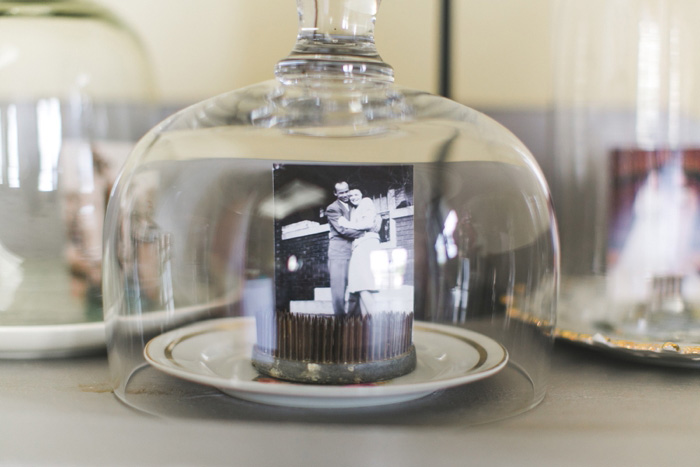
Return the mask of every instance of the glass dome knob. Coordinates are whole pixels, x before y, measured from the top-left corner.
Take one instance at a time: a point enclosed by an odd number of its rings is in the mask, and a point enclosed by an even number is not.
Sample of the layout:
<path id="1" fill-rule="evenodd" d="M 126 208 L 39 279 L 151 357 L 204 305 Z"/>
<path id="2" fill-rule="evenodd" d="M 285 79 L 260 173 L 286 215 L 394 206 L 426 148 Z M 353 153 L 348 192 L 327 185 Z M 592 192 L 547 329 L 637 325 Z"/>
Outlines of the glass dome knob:
<path id="1" fill-rule="evenodd" d="M 307 78 L 309 73 L 337 70 L 341 76 L 361 76 L 393 81 L 394 72 L 391 66 L 383 62 L 375 47 L 374 38 L 374 24 L 380 1 L 376 0 L 297 0 L 299 17 L 299 30 L 296 44 L 289 56 L 278 63 L 276 69 L 276 76 L 284 82 L 298 82 L 299 76 L 294 76 L 302 72 Z"/>

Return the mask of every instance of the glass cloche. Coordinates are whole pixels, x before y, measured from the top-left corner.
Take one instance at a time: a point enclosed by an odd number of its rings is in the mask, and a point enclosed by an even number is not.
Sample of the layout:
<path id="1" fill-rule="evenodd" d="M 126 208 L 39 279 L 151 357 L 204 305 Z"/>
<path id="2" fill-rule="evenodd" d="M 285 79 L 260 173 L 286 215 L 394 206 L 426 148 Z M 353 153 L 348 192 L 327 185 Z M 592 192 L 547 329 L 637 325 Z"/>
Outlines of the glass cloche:
<path id="1" fill-rule="evenodd" d="M 506 129 L 478 112 L 444 98 L 393 85 L 393 69 L 379 57 L 372 39 L 378 0 L 298 0 L 300 28 L 295 48 L 275 67 L 275 79 L 215 97 L 173 115 L 145 135 L 129 158 L 111 196 L 105 225 L 104 300 L 110 366 L 116 396 L 136 408 L 161 415 L 288 421 L 299 415 L 290 406 L 319 409 L 304 412 L 307 419 L 392 423 L 476 423 L 501 418 L 534 407 L 545 395 L 558 283 L 558 239 L 547 186 L 529 151 Z M 374 406 L 370 411 L 342 411 L 346 408 Z"/>
<path id="2" fill-rule="evenodd" d="M 119 170 L 137 140 L 153 124 L 147 112 L 153 91 L 149 67 L 140 43 L 131 31 L 109 11 L 89 1 L 57 0 L 0 0 L 0 357 L 48 357 L 105 350 L 101 289 L 101 258 L 102 226 L 109 193 Z"/>
<path id="3" fill-rule="evenodd" d="M 649 362 L 698 367 L 700 360 L 700 105 L 700 56 L 697 52 L 700 36 L 695 20 L 700 14 L 700 2 L 689 0 L 556 1 L 554 100 L 555 197 L 561 228 L 562 252 L 562 292 L 559 310 L 559 334 L 565 339 Z"/>

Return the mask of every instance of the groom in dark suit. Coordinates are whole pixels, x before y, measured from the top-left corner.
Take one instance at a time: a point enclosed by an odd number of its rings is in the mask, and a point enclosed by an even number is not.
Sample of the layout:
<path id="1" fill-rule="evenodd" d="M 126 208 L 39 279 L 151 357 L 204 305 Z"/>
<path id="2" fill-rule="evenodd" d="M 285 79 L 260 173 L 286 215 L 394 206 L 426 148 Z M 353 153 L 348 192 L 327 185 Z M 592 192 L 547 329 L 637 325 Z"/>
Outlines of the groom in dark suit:
<path id="1" fill-rule="evenodd" d="M 328 264 L 330 276 L 330 284 L 334 315 L 339 316 L 356 314 L 359 310 L 359 305 L 356 294 L 351 294 L 348 301 L 347 311 L 345 305 L 345 295 L 348 279 L 348 268 L 352 250 L 352 243 L 354 239 L 363 235 L 363 231 L 353 229 L 340 226 L 338 220 L 342 217 L 350 220 L 351 206 L 348 201 L 349 195 L 349 186 L 347 182 L 341 181 L 334 185 L 334 194 L 337 199 L 326 208 L 325 214 L 329 222 L 330 227 L 328 253 Z"/>

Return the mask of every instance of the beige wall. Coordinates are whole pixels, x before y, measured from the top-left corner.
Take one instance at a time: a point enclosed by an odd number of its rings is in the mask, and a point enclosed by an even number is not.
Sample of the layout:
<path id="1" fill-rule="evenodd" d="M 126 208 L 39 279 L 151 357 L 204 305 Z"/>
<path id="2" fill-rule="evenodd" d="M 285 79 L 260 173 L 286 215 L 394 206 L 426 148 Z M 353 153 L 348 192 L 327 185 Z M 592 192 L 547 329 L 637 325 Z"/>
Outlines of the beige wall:
<path id="1" fill-rule="evenodd" d="M 161 98 L 166 102 L 186 102 L 193 101 L 270 78 L 276 61 L 286 56 L 294 44 L 297 28 L 296 1 L 290 0 L 97 0 L 119 14 L 141 36 L 154 65 Z M 383 58 L 395 67 L 398 84 L 436 92 L 438 79 L 437 66 L 439 2 L 431 0 L 385 0 L 380 10 L 376 30 L 376 39 Z"/>
<path id="2" fill-rule="evenodd" d="M 551 0 L 453 0 L 455 18 L 453 80 L 453 96 L 456 100 L 477 108 L 541 109 L 547 107 L 551 101 L 551 51 L 550 42 Z"/>
<path id="3" fill-rule="evenodd" d="M 121 15 L 142 37 L 153 62 L 162 99 L 167 102 L 193 101 L 272 77 L 274 63 L 287 54 L 293 45 L 296 33 L 296 1 L 289 0 L 98 0 Z M 454 60 L 453 94 L 457 100 L 476 107 L 501 108 L 543 108 L 550 100 L 549 0 L 454 0 Z M 397 84 L 437 92 L 438 82 L 439 0 L 383 0 L 378 17 L 376 39 L 382 57 L 395 67 Z"/>

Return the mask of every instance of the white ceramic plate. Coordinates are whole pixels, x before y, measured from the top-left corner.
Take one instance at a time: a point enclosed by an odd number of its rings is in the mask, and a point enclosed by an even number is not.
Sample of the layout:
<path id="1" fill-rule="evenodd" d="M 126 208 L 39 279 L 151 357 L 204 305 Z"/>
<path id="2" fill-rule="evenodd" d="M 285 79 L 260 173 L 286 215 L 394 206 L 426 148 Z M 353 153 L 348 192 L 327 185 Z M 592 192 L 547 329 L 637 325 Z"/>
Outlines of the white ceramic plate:
<path id="1" fill-rule="evenodd" d="M 505 367 L 509 358 L 505 348 L 495 341 L 483 335 L 459 328 L 421 322 L 414 325 L 414 342 L 417 352 L 417 368 L 412 373 L 386 382 L 360 385 L 336 386 L 287 383 L 261 376 L 251 365 L 251 354 L 255 339 L 255 318 L 244 317 L 212 320 L 192 325 L 165 333 L 151 340 L 144 349 L 144 357 L 154 367 L 173 376 L 198 383 L 212 386 L 231 396 L 260 403 L 284 406 L 314 408 L 342 408 L 381 405 L 407 401 L 423 397 L 439 390 L 476 381 L 491 376 Z"/>
<path id="2" fill-rule="evenodd" d="M 105 350 L 105 326 L 103 322 L 54 325 L 0 326 L 0 358 L 13 359 L 66 357 L 100 352 Z"/>
<path id="3" fill-rule="evenodd" d="M 69 357 L 104 352 L 106 348 L 105 323 L 100 321 L 65 324 L 40 324 L 0 326 L 0 359 L 24 359 Z M 147 312 L 140 315 L 125 317 L 117 317 L 115 325 L 136 329 L 140 332 L 150 332 L 160 329 L 164 326 L 173 326 L 205 316 L 220 308 L 232 303 L 233 297 L 225 297 L 205 304 L 162 311 Z"/>

